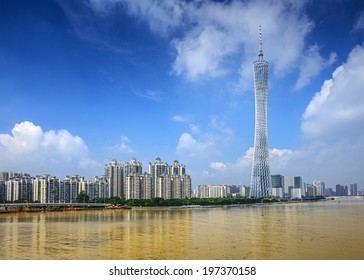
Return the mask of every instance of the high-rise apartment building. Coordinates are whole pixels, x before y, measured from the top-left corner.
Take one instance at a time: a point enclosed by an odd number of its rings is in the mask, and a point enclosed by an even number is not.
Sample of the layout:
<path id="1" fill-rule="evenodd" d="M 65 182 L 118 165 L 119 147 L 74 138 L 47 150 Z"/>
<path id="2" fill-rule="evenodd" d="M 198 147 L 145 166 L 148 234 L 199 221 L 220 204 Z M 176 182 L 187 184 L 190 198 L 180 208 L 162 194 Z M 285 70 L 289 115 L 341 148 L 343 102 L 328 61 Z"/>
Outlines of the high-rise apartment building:
<path id="1" fill-rule="evenodd" d="M 358 183 L 351 183 L 349 187 L 350 191 L 350 196 L 356 196 L 358 195 L 357 184 Z"/>
<path id="2" fill-rule="evenodd" d="M 343 186 L 339 184 L 338 183 L 335 187 L 335 195 L 338 196 L 347 196 L 349 195 L 349 191 L 347 186 Z"/>
<path id="3" fill-rule="evenodd" d="M 26 173 L 10 172 L 0 172 L 0 181 L 7 181 L 14 178 L 23 176 L 24 175 L 30 175 Z"/>
<path id="4" fill-rule="evenodd" d="M 180 177 L 182 181 L 182 194 L 180 198 L 191 198 L 192 194 L 192 181 L 190 176 L 186 174 L 185 174 L 181 176 Z"/>
<path id="5" fill-rule="evenodd" d="M 142 163 L 137 161 L 136 158 L 132 158 L 129 162 L 125 162 L 123 169 L 123 192 L 124 190 L 123 196 L 127 199 L 141 199 L 141 192 L 143 180 L 140 180 L 140 175 L 142 175 Z"/>
<path id="6" fill-rule="evenodd" d="M 313 180 L 313 185 L 315 188 L 315 194 L 318 196 L 324 196 L 325 194 L 325 183 L 321 181 L 315 180 L 314 182 Z"/>
<path id="7" fill-rule="evenodd" d="M 0 180 L 0 203 L 3 202 L 1 203 L 5 203 L 6 199 L 6 184 L 5 180 Z"/>
<path id="8" fill-rule="evenodd" d="M 194 196 L 200 198 L 219 198 L 230 197 L 238 195 L 246 196 L 246 194 L 247 190 L 245 186 L 238 187 L 234 185 L 220 184 L 215 185 L 209 184 L 211 185 L 200 185 L 196 188 L 194 190 Z"/>
<path id="9" fill-rule="evenodd" d="M 36 176 L 36 177 L 33 181 L 33 197 L 32 201 L 34 202 L 43 203 L 47 203 L 47 190 L 49 187 L 48 180 L 48 176 L 50 175 L 45 175 L 41 176 Z"/>
<path id="10" fill-rule="evenodd" d="M 62 203 L 74 203 L 80 191 L 80 182 L 84 180 L 84 178 L 77 175 L 72 175 L 74 176 L 66 176 L 62 183 L 63 183 L 64 197 L 64 202 Z M 58 199 L 56 195 L 55 194 L 52 200 L 51 195 L 49 197 L 49 202 L 52 203 L 56 203 Z M 57 186 L 55 184 L 54 188 L 55 192 L 57 190 Z"/>
<path id="11" fill-rule="evenodd" d="M 28 201 L 28 202 L 32 200 L 32 192 L 33 194 L 32 187 L 33 189 L 32 179 L 29 174 L 23 173 L 15 177 L 11 177 L 7 182 L 6 180 L 6 200 L 9 201 L 20 201 L 18 202 Z"/>
<path id="12" fill-rule="evenodd" d="M 6 200 L 9 201 L 16 202 L 14 201 L 19 201 L 20 195 L 20 180 L 15 179 L 11 179 L 6 182 Z"/>
<path id="13" fill-rule="evenodd" d="M 313 197 L 317 195 L 316 192 L 316 187 L 314 185 L 310 184 L 307 184 L 306 182 L 305 187 L 305 196 L 309 197 Z"/>
<path id="14" fill-rule="evenodd" d="M 146 173 L 142 174 L 138 174 L 134 172 L 132 172 L 132 173 L 126 176 L 125 193 L 125 198 L 128 199 L 150 199 L 153 197 L 152 194 L 152 178 L 150 174 Z"/>
<path id="15" fill-rule="evenodd" d="M 191 184 L 191 180 L 190 176 L 185 174 L 181 176 L 164 173 L 158 177 L 157 189 L 157 193 L 159 193 L 161 198 L 166 199 L 176 199 L 191 198 L 192 190 Z"/>
<path id="16" fill-rule="evenodd" d="M 171 166 L 169 168 L 169 174 L 174 175 L 183 176 L 186 172 L 186 170 L 185 165 L 180 164 L 176 159 Z"/>
<path id="17" fill-rule="evenodd" d="M 240 195 L 245 197 L 249 197 L 250 195 L 250 190 L 251 188 L 247 186 L 244 185 L 240 187 Z"/>
<path id="18" fill-rule="evenodd" d="M 260 39 L 258 60 L 254 62 L 254 79 L 255 101 L 255 126 L 254 149 L 254 153 L 251 178 L 251 190 L 250 195 L 253 197 L 267 197 L 272 195 L 272 189 L 270 172 L 269 159 L 268 138 L 267 115 L 268 82 L 269 63 L 263 59 L 262 42 L 262 35 L 260 29 Z"/>
<path id="19" fill-rule="evenodd" d="M 139 174 L 140 186 L 140 198 L 143 199 L 149 199 L 153 198 L 152 178 L 151 174 L 145 172 L 144 174 L 140 175 Z"/>
<path id="20" fill-rule="evenodd" d="M 122 197 L 124 196 L 124 192 L 123 185 L 124 184 L 123 179 L 123 165 L 119 163 L 114 159 L 111 162 L 105 165 L 105 175 L 108 181 L 109 189 L 108 194 L 109 192 L 109 197 Z"/>
<path id="21" fill-rule="evenodd" d="M 4 182 L 9 180 L 9 172 L 0 172 L 0 181 L 3 181 Z"/>
<path id="22" fill-rule="evenodd" d="M 140 185 L 141 181 L 139 178 L 139 174 L 132 173 L 128 175 L 127 174 L 125 181 L 125 198 L 128 199 L 140 199 L 141 197 L 140 193 L 141 187 Z"/>
<path id="23" fill-rule="evenodd" d="M 105 165 L 105 176 L 95 176 L 93 181 L 88 181 L 83 177 L 78 175 L 66 176 L 62 179 L 46 174 L 34 178 L 25 173 L 1 172 L 1 178 L 6 180 L 0 180 L 0 203 L 8 201 L 14 202 L 19 201 L 37 202 L 42 203 L 74 203 L 77 197 L 81 192 L 85 192 L 91 200 L 101 198 L 109 198 L 114 196 L 123 197 L 127 199 L 150 199 L 156 197 L 167 199 L 174 198 L 191 198 L 191 177 L 187 175 L 185 166 L 175 160 L 172 166 L 161 162 L 160 158 L 157 158 L 154 164 L 149 164 L 150 173 L 142 173 L 142 163 L 133 158 L 128 162 L 121 164 L 114 160 Z"/>
<path id="24" fill-rule="evenodd" d="M 49 177 L 48 178 L 48 192 L 47 199 L 48 203 L 65 203 L 66 193 L 65 195 L 66 185 L 62 179 L 58 178 L 55 176 L 51 176 Z"/>
<path id="25" fill-rule="evenodd" d="M 111 197 L 109 191 L 110 191 L 109 182 L 108 178 L 105 176 L 95 176 L 92 188 L 94 188 L 91 190 L 90 188 L 88 195 L 92 194 L 93 195 L 89 197 L 92 199 L 93 198 L 104 198 Z"/>
<path id="26" fill-rule="evenodd" d="M 142 163 L 137 161 L 136 158 L 132 158 L 129 162 L 125 162 L 123 168 L 124 166 L 124 175 L 125 177 L 130 174 L 134 173 L 135 174 L 142 174 Z"/>
<path id="27" fill-rule="evenodd" d="M 155 197 L 162 197 L 161 190 L 162 189 L 158 188 L 158 178 L 163 174 L 169 174 L 169 167 L 167 163 L 161 161 L 161 160 L 158 156 L 152 165 L 152 163 L 149 163 L 148 170 L 152 177 L 152 181 L 153 195 Z"/>

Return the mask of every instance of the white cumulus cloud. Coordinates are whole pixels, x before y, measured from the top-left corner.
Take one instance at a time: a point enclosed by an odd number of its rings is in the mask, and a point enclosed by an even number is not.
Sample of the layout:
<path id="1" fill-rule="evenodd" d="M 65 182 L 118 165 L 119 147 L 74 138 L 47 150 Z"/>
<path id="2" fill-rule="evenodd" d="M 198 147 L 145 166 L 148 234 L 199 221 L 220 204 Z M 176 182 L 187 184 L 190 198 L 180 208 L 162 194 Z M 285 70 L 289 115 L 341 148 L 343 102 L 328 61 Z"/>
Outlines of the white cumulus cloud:
<path id="1" fill-rule="evenodd" d="M 71 173 L 91 168 L 95 168 L 100 167 L 98 163 L 90 158 L 87 146 L 83 139 L 77 136 L 74 136 L 66 130 L 62 130 L 56 131 L 52 130 L 44 132 L 41 127 L 28 121 L 24 121 L 15 125 L 10 134 L 0 134 L 0 152 L 1 158 L 0 165 L 0 169 L 6 171 L 21 171 L 34 173 L 38 174 L 43 173 L 51 173 L 55 175 L 65 175 L 66 172 Z"/>
<path id="2" fill-rule="evenodd" d="M 206 151 L 212 144 L 211 140 L 207 139 L 205 139 L 198 141 L 189 133 L 186 132 L 182 133 L 179 139 L 176 150 L 177 150 L 177 154 L 181 155 L 186 154 L 190 157 L 194 157 L 199 155 L 203 155 L 207 152 Z"/>
<path id="3" fill-rule="evenodd" d="M 333 72 L 331 79 L 324 81 L 320 91 L 315 94 L 303 114 L 301 126 L 302 133 L 306 137 L 307 143 L 295 152 L 299 156 L 295 162 L 297 167 L 305 173 L 312 177 L 314 175 L 322 180 L 330 180 L 330 188 L 337 184 L 347 184 L 351 182 L 364 183 L 361 169 L 364 164 L 364 133 L 363 129 L 364 119 L 364 97 L 363 93 L 364 85 L 364 45 L 358 45 L 352 49 L 346 61 Z"/>
<path id="4" fill-rule="evenodd" d="M 305 136 L 312 138 L 320 138 L 327 140 L 334 138 L 339 139 L 361 135 L 364 135 L 363 131 L 361 128 L 364 122 L 364 97 L 363 93 L 364 83 L 364 45 L 354 47 L 349 55 L 347 61 L 336 69 L 332 75 L 332 79 L 325 81 L 320 91 L 315 94 L 303 115 L 301 129 Z"/>
<path id="5" fill-rule="evenodd" d="M 232 54 L 241 53 L 241 59 L 242 79 L 244 83 L 252 81 L 251 71 L 243 71 L 251 68 L 251 63 L 257 57 L 258 43 L 258 28 L 261 24 L 263 28 L 263 39 L 270 47 L 265 49 L 265 53 L 274 67 L 275 74 L 281 75 L 295 67 L 305 49 L 305 37 L 311 30 L 314 24 L 304 15 L 303 4 L 290 1 L 231 1 L 227 3 L 208 1 L 197 3 L 193 2 L 185 5 L 186 17 L 195 24 L 184 35 L 173 40 L 173 44 L 177 53 L 173 66 L 174 73 L 178 75 L 185 74 L 189 80 L 195 80 L 204 75 L 211 76 L 221 75 L 229 72 L 229 69 L 225 66 Z M 261 11 L 265 11 L 263 17 Z M 278 40 L 281 44 L 275 44 Z"/>
<path id="6" fill-rule="evenodd" d="M 226 126 L 223 120 L 219 117 L 215 116 L 210 116 L 206 129 L 201 129 L 199 125 L 194 124 L 190 124 L 190 128 L 191 132 L 184 132 L 180 135 L 176 149 L 177 154 L 184 157 L 186 159 L 190 159 L 196 157 L 200 157 L 207 158 L 213 155 L 220 154 L 222 150 L 221 149 L 229 143 L 234 136 L 234 131 L 230 128 Z"/>
<path id="7" fill-rule="evenodd" d="M 0 134 L 0 148 L 4 157 L 7 156 L 13 155 L 13 156 L 32 153 L 38 150 L 41 144 L 42 140 L 43 132 L 40 126 L 37 126 L 30 122 L 26 121 L 15 125 L 11 132 L 13 135 L 5 134 Z"/>
<path id="8" fill-rule="evenodd" d="M 217 76 L 227 73 L 221 66 L 221 62 L 222 58 L 233 51 L 233 49 L 226 45 L 226 36 L 224 32 L 217 30 L 214 27 L 208 26 L 198 34 L 193 33 L 189 34 L 184 38 L 179 40 L 175 40 L 174 43 L 177 53 L 176 59 L 173 65 L 173 70 L 176 75 L 182 75 L 184 72 L 189 80 L 194 80 L 198 78 L 202 75 Z"/>

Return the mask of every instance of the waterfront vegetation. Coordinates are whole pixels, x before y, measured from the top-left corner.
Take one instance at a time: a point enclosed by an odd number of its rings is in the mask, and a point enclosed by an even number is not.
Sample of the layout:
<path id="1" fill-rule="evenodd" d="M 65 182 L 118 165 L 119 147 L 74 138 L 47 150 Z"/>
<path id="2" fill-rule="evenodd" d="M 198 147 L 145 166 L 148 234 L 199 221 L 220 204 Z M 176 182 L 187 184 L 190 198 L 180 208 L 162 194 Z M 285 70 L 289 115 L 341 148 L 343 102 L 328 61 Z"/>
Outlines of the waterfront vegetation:
<path id="1" fill-rule="evenodd" d="M 246 197 L 238 196 L 234 197 L 212 198 L 195 198 L 173 199 L 165 199 L 157 197 L 149 199 L 127 199 L 119 197 L 101 198 L 90 199 L 88 195 L 84 191 L 78 194 L 75 200 L 75 203 L 83 203 L 87 204 L 100 203 L 114 205 L 120 205 L 132 207 L 160 207 L 183 206 L 199 205 L 203 206 L 220 205 L 234 205 L 245 204 L 266 203 L 270 203 L 282 201 L 287 201 L 276 197 L 257 198 L 255 197 Z M 304 197 L 301 199 L 297 199 L 291 200 L 308 201 L 315 201 L 325 199 L 325 196 L 316 196 L 314 197 Z M 5 204 L 18 203 L 22 203 L 26 204 L 31 203 L 39 203 L 39 201 L 22 201 L 18 200 L 13 202 L 7 201 L 2 202 Z"/>
<path id="2" fill-rule="evenodd" d="M 199 205 L 203 206 L 214 205 L 222 205 L 245 204 L 251 204 L 265 202 L 265 203 L 278 201 L 274 198 L 266 198 L 262 199 L 245 197 L 227 197 L 225 198 L 196 198 L 174 199 L 164 199 L 160 198 L 144 199 L 134 199 L 126 200 L 124 204 L 132 207 L 139 206 L 147 207 L 156 206 L 184 206 Z"/>
<path id="3" fill-rule="evenodd" d="M 76 199 L 76 202 L 80 203 L 84 202 L 91 203 L 107 203 L 115 205 L 124 205 L 132 207 L 138 207 L 171 206 L 175 206 L 208 205 L 224 205 L 241 204 L 245 204 L 277 202 L 278 200 L 274 197 L 265 198 L 237 197 L 213 198 L 195 198 L 173 199 L 165 199 L 157 197 L 149 199 L 128 199 L 117 197 L 105 198 L 101 198 L 90 200 L 89 199 L 86 193 L 80 193 Z"/>
<path id="4" fill-rule="evenodd" d="M 276 197 L 261 198 L 245 197 L 241 197 L 239 196 L 235 197 L 213 198 L 195 198 L 173 199 L 165 199 L 157 197 L 149 199 L 127 199 L 119 197 L 103 198 L 90 199 L 88 195 L 84 192 L 81 192 L 77 197 L 75 201 L 77 203 L 85 203 L 89 204 L 96 203 L 104 203 L 114 205 L 123 205 L 131 207 L 153 207 L 158 206 L 160 207 L 181 206 L 202 205 L 200 206 L 217 205 L 228 205 L 243 204 L 266 203 L 271 203 L 279 201 Z M 17 201 L 15 202 L 4 202 L 7 203 L 31 203 L 31 201 Z M 35 204 L 39 201 L 34 201 Z"/>

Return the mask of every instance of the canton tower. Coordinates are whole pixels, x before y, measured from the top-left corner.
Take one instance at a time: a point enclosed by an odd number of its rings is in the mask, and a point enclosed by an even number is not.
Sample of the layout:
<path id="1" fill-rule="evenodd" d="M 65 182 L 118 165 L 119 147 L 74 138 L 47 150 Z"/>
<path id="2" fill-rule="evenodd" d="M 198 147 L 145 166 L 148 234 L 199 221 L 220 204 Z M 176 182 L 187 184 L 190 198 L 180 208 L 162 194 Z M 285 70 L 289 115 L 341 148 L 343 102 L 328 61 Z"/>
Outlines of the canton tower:
<path id="1" fill-rule="evenodd" d="M 254 149 L 254 154 L 251 178 L 251 187 L 250 196 L 255 197 L 266 197 L 271 196 L 272 191 L 269 162 L 268 135 L 267 120 L 267 108 L 268 86 L 268 81 L 269 63 L 263 59 L 262 42 L 262 34 L 260 26 L 259 41 L 259 51 L 258 60 L 254 62 L 254 80 L 255 102 L 255 126 Z"/>

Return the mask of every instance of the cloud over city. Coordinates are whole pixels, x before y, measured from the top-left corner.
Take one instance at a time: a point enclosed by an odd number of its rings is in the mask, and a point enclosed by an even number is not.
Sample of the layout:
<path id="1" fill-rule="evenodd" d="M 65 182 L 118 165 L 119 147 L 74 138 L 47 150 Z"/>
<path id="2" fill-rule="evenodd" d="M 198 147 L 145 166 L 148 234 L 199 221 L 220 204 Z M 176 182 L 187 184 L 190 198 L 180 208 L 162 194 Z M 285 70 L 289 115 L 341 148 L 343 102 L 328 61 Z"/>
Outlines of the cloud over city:
<path id="1" fill-rule="evenodd" d="M 131 155 L 135 155 L 136 152 L 135 151 L 131 146 L 131 142 L 127 136 L 121 136 L 120 138 L 120 142 L 117 144 L 111 147 L 109 147 L 109 150 L 118 154 L 124 154 Z"/>
<path id="2" fill-rule="evenodd" d="M 240 75 L 240 83 L 243 90 L 251 89 L 252 85 L 251 67 L 252 57 L 256 57 L 258 49 L 258 29 L 260 24 L 263 29 L 263 43 L 270 46 L 264 50 L 269 59 L 275 75 L 280 77 L 299 69 L 300 73 L 297 79 L 296 88 L 300 89 L 305 86 L 326 67 L 334 62 L 336 57 L 334 52 L 327 58 L 322 57 L 316 45 L 309 45 L 305 43 L 307 37 L 315 26 L 312 20 L 306 15 L 305 11 L 308 1 L 293 1 L 289 0 L 281 1 L 239 1 L 235 0 L 226 2 L 210 1 L 183 1 L 179 0 L 167 1 L 137 1 L 115 0 L 108 2 L 97 0 L 85 1 L 85 9 L 91 10 L 93 15 L 98 16 L 100 21 L 104 21 L 105 17 L 110 16 L 116 17 L 125 13 L 129 16 L 147 24 L 151 32 L 169 40 L 175 54 L 174 59 L 171 64 L 171 74 L 184 77 L 190 81 L 196 81 L 203 77 L 214 77 L 233 73 Z M 80 22 L 87 21 L 87 16 L 80 14 L 81 21 L 70 6 L 60 2 L 79 36 L 84 36 L 85 22 L 81 27 Z M 241 53 L 240 68 L 231 69 L 231 56 Z M 100 39 L 92 38 L 93 41 L 103 41 L 110 49 L 113 41 L 105 40 L 103 34 Z M 92 17 L 91 26 L 96 25 L 97 17 Z M 122 48 L 116 43 L 114 49 Z M 264 10 L 264 17 L 260 16 Z M 109 19 L 109 26 L 113 19 Z M 87 26 L 86 31 L 92 28 Z M 360 20 L 357 25 L 360 26 Z"/>
<path id="3" fill-rule="evenodd" d="M 325 140 L 334 140 L 343 139 L 354 136 L 355 138 L 364 136 L 363 130 L 359 129 L 360 125 L 364 123 L 364 97 L 363 93 L 364 81 L 364 45 L 357 45 L 349 54 L 346 62 L 337 68 L 333 73 L 331 79 L 325 81 L 322 86 L 320 91 L 316 93 L 307 107 L 304 113 L 301 128 L 304 136 L 311 138 L 321 138 Z"/>
<path id="4" fill-rule="evenodd" d="M 230 144 L 232 139 L 235 137 L 235 133 L 233 129 L 227 127 L 224 121 L 221 117 L 214 116 L 210 116 L 207 125 L 204 129 L 201 129 L 199 125 L 194 124 L 190 124 L 188 132 L 184 132 L 180 135 L 176 149 L 176 153 L 184 159 L 189 161 L 201 157 L 206 159 L 214 155 L 219 155 L 222 151 L 220 148 Z"/>
<path id="5" fill-rule="evenodd" d="M 59 174 L 65 176 L 61 173 L 67 172 L 72 173 L 78 171 L 84 171 L 87 169 L 93 169 L 99 167 L 98 163 L 90 158 L 87 146 L 84 140 L 78 136 L 74 136 L 66 130 L 55 130 L 43 131 L 41 127 L 28 121 L 15 124 L 10 134 L 0 134 L 0 151 L 1 157 L 0 166 L 0 170 L 6 170 L 22 172 L 33 172 L 37 174 L 43 172 L 45 173 L 54 172 L 55 176 Z"/>

